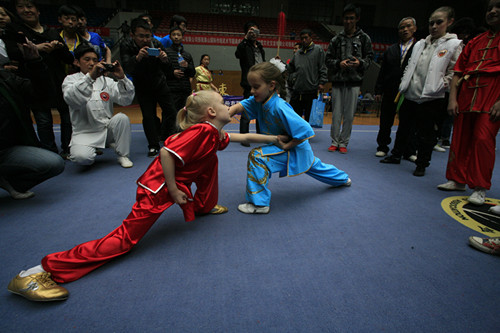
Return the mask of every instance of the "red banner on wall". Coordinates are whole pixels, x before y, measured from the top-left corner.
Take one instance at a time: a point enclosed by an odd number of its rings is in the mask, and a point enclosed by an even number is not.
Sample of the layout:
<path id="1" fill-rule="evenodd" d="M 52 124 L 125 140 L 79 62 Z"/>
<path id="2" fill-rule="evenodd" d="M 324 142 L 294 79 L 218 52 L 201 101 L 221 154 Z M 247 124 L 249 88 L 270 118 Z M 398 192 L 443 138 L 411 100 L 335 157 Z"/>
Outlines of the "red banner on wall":
<path id="1" fill-rule="evenodd" d="M 184 36 L 183 44 L 202 45 L 209 45 L 232 46 L 236 46 L 242 41 L 242 37 L 224 36 L 196 35 L 188 35 L 190 34 Z M 266 48 L 277 48 L 277 39 L 262 38 L 258 41 Z M 281 40 L 281 44 L 280 48 L 289 49 L 293 49 L 294 45 L 299 41 L 297 40 Z M 386 50 L 391 44 L 376 43 L 372 43 L 373 49 L 376 52 L 382 52 Z M 321 42 L 314 42 L 319 45 L 326 51 L 328 47 L 329 43 Z"/>
<path id="2" fill-rule="evenodd" d="M 110 35 L 110 29 L 106 27 L 88 27 L 88 30 L 94 32 L 98 34 L 102 37 L 109 37 Z"/>

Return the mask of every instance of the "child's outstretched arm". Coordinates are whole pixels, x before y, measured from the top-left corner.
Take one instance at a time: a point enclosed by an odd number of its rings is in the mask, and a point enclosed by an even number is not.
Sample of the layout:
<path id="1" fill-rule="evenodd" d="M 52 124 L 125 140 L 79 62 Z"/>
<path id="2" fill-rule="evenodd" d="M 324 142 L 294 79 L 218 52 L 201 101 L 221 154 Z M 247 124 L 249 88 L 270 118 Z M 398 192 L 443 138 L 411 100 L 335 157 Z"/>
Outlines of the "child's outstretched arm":
<path id="1" fill-rule="evenodd" d="M 285 135 L 267 135 L 251 133 L 231 133 L 230 138 L 231 142 L 244 142 L 251 143 L 249 142 L 258 143 L 271 143 L 276 145 L 280 147 L 283 147 L 285 143 L 291 139 Z"/>
<path id="2" fill-rule="evenodd" d="M 244 107 L 239 103 L 232 105 L 229 110 L 229 113 L 231 117 L 237 114 L 244 112 Z"/>
<path id="3" fill-rule="evenodd" d="M 165 149 L 161 149 L 160 154 L 161 162 L 163 171 L 165 178 L 168 191 L 173 200 L 178 204 L 183 204 L 187 203 L 187 198 L 188 198 L 187 194 L 178 189 L 175 179 L 175 162 L 174 158 L 170 152 Z"/>

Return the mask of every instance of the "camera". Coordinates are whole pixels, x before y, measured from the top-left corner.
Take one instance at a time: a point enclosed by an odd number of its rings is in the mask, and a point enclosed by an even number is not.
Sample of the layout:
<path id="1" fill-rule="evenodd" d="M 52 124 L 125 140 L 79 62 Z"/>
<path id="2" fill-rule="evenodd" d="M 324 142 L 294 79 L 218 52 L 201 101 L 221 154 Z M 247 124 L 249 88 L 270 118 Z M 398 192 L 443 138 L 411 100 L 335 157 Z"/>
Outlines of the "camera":
<path id="1" fill-rule="evenodd" d="M 147 51 L 148 51 L 148 55 L 151 56 L 159 56 L 160 54 L 160 49 L 156 48 L 148 48 Z"/>
<path id="2" fill-rule="evenodd" d="M 114 72 L 115 68 L 116 67 L 112 64 L 110 64 L 104 63 L 104 65 L 103 63 L 104 71 L 110 72 Z"/>

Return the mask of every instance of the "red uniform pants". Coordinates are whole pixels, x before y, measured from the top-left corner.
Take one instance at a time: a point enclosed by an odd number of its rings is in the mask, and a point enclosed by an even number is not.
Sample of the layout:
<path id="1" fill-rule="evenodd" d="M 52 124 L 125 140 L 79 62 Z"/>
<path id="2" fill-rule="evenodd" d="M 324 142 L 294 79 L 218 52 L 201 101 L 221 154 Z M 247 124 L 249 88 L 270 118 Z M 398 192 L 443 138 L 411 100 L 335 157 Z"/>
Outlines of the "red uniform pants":
<path id="1" fill-rule="evenodd" d="M 174 204 L 165 187 L 155 194 L 139 186 L 137 192 L 137 200 L 128 216 L 119 227 L 103 238 L 91 241 L 78 245 L 71 250 L 50 254 L 42 259 L 42 266 L 46 271 L 51 273 L 54 281 L 61 283 L 70 282 L 78 279 L 111 260 L 131 250 L 142 238 L 165 210 Z M 215 174 L 208 172 L 196 181 L 197 189 L 194 198 L 186 204 L 182 205 L 185 221 L 194 221 L 194 213 L 206 214 L 217 204 L 218 192 L 217 165 L 214 167 Z M 178 184 L 179 189 L 187 191 L 187 186 Z"/>
<path id="2" fill-rule="evenodd" d="M 462 184 L 466 184 L 472 189 L 479 187 L 489 190 L 491 186 L 491 181 L 495 160 L 495 156 L 496 136 L 500 127 L 500 121 L 493 122 L 489 119 L 490 115 L 487 113 L 464 112 L 459 114 L 454 121 L 453 134 L 446 174 L 446 178 Z"/>

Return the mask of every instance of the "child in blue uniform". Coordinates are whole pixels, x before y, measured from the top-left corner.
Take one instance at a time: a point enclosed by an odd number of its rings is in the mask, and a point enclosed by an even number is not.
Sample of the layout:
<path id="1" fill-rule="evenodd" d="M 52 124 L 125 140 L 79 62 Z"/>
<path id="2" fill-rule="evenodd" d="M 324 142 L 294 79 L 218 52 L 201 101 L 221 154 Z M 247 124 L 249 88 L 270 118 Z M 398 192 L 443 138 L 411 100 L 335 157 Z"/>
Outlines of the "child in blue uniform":
<path id="1" fill-rule="evenodd" d="M 270 209 L 271 192 L 268 188 L 268 183 L 272 173 L 279 172 L 281 177 L 288 176 L 296 176 L 305 173 L 320 181 L 333 186 L 351 186 L 351 181 L 346 173 L 331 165 L 323 163 L 314 155 L 308 140 L 316 134 L 306 121 L 295 113 L 291 106 L 278 95 L 284 96 L 285 90 L 285 83 L 280 71 L 276 66 L 268 62 L 262 62 L 251 67 L 248 74 L 248 81 L 251 87 L 251 92 L 253 96 L 231 107 L 230 111 L 231 115 L 244 112 L 249 119 L 257 119 L 262 134 L 275 135 L 287 135 L 292 139 L 281 148 L 274 145 L 268 145 L 256 148 L 251 151 L 248 158 L 246 198 L 248 202 L 237 206 L 242 213 L 268 213 Z"/>

